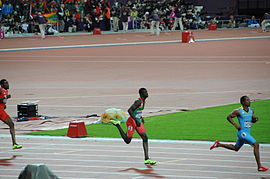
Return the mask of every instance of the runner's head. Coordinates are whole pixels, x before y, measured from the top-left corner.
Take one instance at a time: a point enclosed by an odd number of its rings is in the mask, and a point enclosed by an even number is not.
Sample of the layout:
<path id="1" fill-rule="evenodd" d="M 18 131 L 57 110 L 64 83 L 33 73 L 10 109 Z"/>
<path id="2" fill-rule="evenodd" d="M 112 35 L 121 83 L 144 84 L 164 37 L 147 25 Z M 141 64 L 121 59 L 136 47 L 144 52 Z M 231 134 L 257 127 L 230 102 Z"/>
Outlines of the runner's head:
<path id="1" fill-rule="evenodd" d="M 139 90 L 139 94 L 141 98 L 146 99 L 148 97 L 148 93 L 146 89 L 147 88 L 140 88 Z"/>
<path id="2" fill-rule="evenodd" d="M 249 107 L 251 103 L 250 98 L 247 96 L 242 96 L 240 99 L 240 104 L 241 102 L 242 106 L 246 106 Z"/>
<path id="3" fill-rule="evenodd" d="M 7 89 L 5 90 L 9 89 L 9 84 L 7 80 L 6 79 L 2 79 L 0 82 L 0 86 L 5 89 Z"/>

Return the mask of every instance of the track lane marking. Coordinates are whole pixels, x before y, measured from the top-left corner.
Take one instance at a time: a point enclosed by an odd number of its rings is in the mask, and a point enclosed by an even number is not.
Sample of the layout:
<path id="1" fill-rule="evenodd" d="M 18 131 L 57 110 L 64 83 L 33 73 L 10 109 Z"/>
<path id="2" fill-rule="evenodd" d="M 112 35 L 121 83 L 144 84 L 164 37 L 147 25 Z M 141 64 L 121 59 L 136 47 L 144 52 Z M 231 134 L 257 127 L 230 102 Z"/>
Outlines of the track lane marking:
<path id="1" fill-rule="evenodd" d="M 99 47 L 106 47 L 121 46 L 140 45 L 146 45 L 161 44 L 180 43 L 180 40 L 174 40 L 170 41 L 161 41 L 143 42 L 139 42 L 121 43 L 101 44 L 83 45 L 77 45 L 61 46 L 57 46 L 41 47 L 37 47 L 19 48 L 14 48 L 4 49 L 0 49 L 0 52 L 22 51 L 39 50 L 43 50 L 60 49 L 79 48 Z M 263 39 L 269 39 L 270 37 L 270 36 L 258 36 L 254 37 L 241 37 L 223 38 L 204 39 L 197 39 L 196 42 L 206 42 L 219 41 L 238 40 L 244 40 Z"/>

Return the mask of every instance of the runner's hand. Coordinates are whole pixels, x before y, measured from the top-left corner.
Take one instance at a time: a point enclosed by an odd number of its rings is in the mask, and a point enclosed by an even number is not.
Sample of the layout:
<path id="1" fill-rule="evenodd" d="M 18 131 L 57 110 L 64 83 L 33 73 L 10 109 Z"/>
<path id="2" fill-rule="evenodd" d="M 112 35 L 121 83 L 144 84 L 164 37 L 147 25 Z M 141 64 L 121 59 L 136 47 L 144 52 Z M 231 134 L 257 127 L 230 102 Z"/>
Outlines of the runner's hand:
<path id="1" fill-rule="evenodd" d="M 237 125 L 235 127 L 238 131 L 241 130 L 241 127 Z"/>

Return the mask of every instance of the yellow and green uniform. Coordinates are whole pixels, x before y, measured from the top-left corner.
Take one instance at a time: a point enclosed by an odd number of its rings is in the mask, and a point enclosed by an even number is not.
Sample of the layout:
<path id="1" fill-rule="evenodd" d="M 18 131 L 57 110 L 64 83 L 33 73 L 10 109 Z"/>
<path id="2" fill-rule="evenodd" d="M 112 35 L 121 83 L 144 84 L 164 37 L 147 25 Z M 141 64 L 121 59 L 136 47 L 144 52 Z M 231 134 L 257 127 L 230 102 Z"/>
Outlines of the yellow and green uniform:
<path id="1" fill-rule="evenodd" d="M 141 121 L 142 115 L 142 111 L 144 110 L 145 102 L 146 101 L 144 101 L 140 98 L 137 99 L 141 101 L 141 102 L 140 106 L 136 109 L 135 109 L 133 113 L 136 119 L 133 120 L 137 120 L 141 123 L 142 123 L 142 119 Z"/>
<path id="2" fill-rule="evenodd" d="M 129 117 L 126 123 L 127 127 L 127 133 L 128 137 L 132 137 L 134 133 L 134 129 L 135 130 L 140 134 L 145 133 L 146 131 L 143 123 L 142 122 L 141 117 L 142 119 L 142 112 L 144 108 L 145 104 L 145 101 L 144 101 L 140 98 L 137 99 L 141 101 L 141 105 L 137 108 L 135 109 L 133 113 L 136 119 L 134 119 L 131 117 Z M 140 126 L 138 127 L 135 121 L 136 120 L 140 122 Z"/>

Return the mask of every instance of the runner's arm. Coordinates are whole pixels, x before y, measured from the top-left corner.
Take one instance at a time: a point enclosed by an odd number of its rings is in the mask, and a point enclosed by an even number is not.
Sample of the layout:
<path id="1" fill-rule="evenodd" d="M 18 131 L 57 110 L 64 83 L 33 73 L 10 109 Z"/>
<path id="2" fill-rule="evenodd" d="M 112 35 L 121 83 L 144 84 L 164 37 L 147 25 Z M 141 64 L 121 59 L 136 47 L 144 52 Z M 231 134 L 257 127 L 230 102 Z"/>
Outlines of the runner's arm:
<path id="1" fill-rule="evenodd" d="M 142 116 L 141 120 L 143 124 L 145 123 L 144 118 Z"/>
<path id="2" fill-rule="evenodd" d="M 131 116 L 133 120 L 135 120 L 137 126 L 140 127 L 140 119 L 136 118 L 134 115 L 134 111 L 141 105 L 141 101 L 140 100 L 136 100 L 131 106 L 128 110 L 129 115 Z"/>
<path id="3" fill-rule="evenodd" d="M 236 110 L 234 111 L 227 116 L 227 120 L 238 130 L 242 129 L 241 128 L 241 127 L 234 122 L 233 118 L 239 116 L 240 115 L 240 111 L 238 110 Z"/>
<path id="4" fill-rule="evenodd" d="M 0 97 L 0 100 L 6 99 L 5 95 L 4 97 Z M 2 92 L 0 89 L 0 94 L 1 96 Z"/>
<path id="5" fill-rule="evenodd" d="M 252 119 L 252 123 L 256 123 L 259 119 L 258 117 L 254 115 L 254 111 L 253 109 Z"/>

